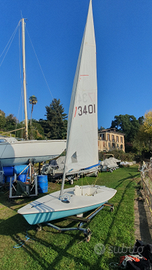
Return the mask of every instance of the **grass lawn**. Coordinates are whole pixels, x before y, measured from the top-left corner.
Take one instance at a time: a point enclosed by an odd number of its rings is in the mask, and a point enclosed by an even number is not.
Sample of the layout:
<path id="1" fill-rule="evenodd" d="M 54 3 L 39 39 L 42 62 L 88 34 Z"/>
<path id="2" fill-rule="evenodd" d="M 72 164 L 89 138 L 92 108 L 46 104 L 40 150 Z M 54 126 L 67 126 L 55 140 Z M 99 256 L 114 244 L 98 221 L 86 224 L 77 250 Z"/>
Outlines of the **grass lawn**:
<path id="1" fill-rule="evenodd" d="M 111 269 L 110 262 L 119 262 L 119 257 L 128 251 L 128 247 L 132 248 L 135 242 L 134 231 L 134 206 L 135 190 L 140 179 L 140 175 L 136 165 L 128 168 L 120 168 L 112 173 L 106 172 L 101 172 L 97 178 L 87 177 L 74 182 L 74 184 L 92 184 L 105 185 L 117 189 L 117 194 L 109 201 L 115 205 L 112 214 L 107 207 L 100 211 L 86 226 L 91 229 L 92 233 L 90 242 L 81 241 L 85 238 L 82 232 L 76 231 L 70 231 L 61 233 L 49 227 L 44 226 L 42 231 L 36 231 L 36 226 L 31 226 L 25 221 L 23 217 L 17 214 L 17 210 L 23 205 L 28 203 L 32 199 L 26 198 L 9 201 L 8 196 L 8 190 L 4 190 L 0 192 L 0 269 L 7 270 L 23 270 L 70 269 Z M 59 226 L 76 226 L 75 222 L 64 220 L 60 220 L 53 223 Z M 61 185 L 49 182 L 49 192 L 59 190 Z M 21 241 L 24 241 L 24 245 L 20 248 L 18 248 Z M 67 183 L 64 188 L 71 187 Z M 28 242 L 26 237 L 29 237 Z"/>

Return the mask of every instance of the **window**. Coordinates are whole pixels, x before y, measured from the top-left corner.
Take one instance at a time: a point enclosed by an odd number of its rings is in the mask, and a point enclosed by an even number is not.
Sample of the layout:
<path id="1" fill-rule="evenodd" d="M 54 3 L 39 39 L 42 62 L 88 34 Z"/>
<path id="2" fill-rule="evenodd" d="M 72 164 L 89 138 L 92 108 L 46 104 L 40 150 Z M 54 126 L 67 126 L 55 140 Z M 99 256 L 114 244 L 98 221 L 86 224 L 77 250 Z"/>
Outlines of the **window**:
<path id="1" fill-rule="evenodd" d="M 121 137 L 121 143 L 123 143 L 123 137 Z"/>
<path id="2" fill-rule="evenodd" d="M 110 140 L 110 134 L 107 134 L 107 138 L 109 142 Z"/>
<path id="3" fill-rule="evenodd" d="M 114 135 L 112 135 L 112 140 L 114 143 Z"/>
<path id="4" fill-rule="evenodd" d="M 115 147 L 115 143 L 112 143 L 112 147 L 114 150 Z"/>
<path id="5" fill-rule="evenodd" d="M 120 137 L 116 136 L 116 141 L 119 142 L 119 138 Z"/>
<path id="6" fill-rule="evenodd" d="M 105 140 L 105 134 L 100 134 L 100 138 L 101 140 Z"/>

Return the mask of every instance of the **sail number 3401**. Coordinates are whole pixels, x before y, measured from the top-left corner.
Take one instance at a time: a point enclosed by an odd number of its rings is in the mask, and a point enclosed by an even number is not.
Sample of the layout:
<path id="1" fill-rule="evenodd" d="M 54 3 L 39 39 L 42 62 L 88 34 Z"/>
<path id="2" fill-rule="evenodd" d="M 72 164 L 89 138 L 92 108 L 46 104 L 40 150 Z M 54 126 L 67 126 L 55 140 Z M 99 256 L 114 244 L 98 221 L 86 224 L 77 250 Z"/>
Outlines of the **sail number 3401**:
<path id="1" fill-rule="evenodd" d="M 96 113 L 96 108 L 95 104 L 90 104 L 88 105 L 87 105 L 75 107 L 75 111 L 74 116 L 75 117 L 78 112 L 79 117 L 80 116 L 82 116 L 84 114 L 91 114 Z"/>

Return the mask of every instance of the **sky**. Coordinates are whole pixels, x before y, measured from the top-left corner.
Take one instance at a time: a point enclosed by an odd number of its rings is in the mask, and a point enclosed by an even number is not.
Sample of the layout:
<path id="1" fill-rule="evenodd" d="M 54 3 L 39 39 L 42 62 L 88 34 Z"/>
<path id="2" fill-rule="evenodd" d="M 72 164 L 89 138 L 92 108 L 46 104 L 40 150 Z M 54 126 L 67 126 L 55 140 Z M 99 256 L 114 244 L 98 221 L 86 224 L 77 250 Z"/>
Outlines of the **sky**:
<path id="1" fill-rule="evenodd" d="M 42 119 L 46 119 L 46 110 L 45 106 L 49 106 L 53 98 L 60 99 L 60 102 L 63 106 L 65 113 L 68 114 L 73 83 L 80 47 L 86 21 L 89 3 L 89 0 L 0 0 L 0 8 L 1 12 L 0 21 L 0 97 L 0 110 L 4 111 L 6 116 L 12 114 L 21 122 L 24 118 L 23 97 L 21 74 L 22 74 L 21 43 L 20 39 L 21 35 L 21 27 L 16 28 L 22 17 L 26 18 L 26 32 L 25 30 L 27 99 L 34 94 L 37 98 L 38 102 L 34 107 L 33 118 L 37 120 Z M 137 119 L 152 109 L 152 0 L 92 0 L 96 41 L 97 51 L 97 69 L 98 91 L 98 128 L 102 127 L 109 128 L 116 115 L 125 114 L 134 115 Z M 4 50 L 15 30 L 17 29 L 10 46 L 4 52 Z M 28 117 L 31 118 L 31 106 L 28 101 Z"/>

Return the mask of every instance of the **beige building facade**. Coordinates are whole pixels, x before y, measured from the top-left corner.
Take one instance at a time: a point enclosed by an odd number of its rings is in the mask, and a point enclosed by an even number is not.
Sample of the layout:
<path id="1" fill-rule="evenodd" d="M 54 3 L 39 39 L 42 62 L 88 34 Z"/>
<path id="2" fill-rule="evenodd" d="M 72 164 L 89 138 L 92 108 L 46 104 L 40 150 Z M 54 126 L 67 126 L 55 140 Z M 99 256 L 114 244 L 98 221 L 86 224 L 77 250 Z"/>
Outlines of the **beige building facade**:
<path id="1" fill-rule="evenodd" d="M 98 150 L 100 151 L 104 151 L 106 152 L 114 150 L 121 150 L 125 152 L 125 141 L 124 136 L 125 134 L 118 132 L 117 132 L 115 128 L 108 128 L 110 129 L 106 129 L 100 130 L 98 132 Z"/>

